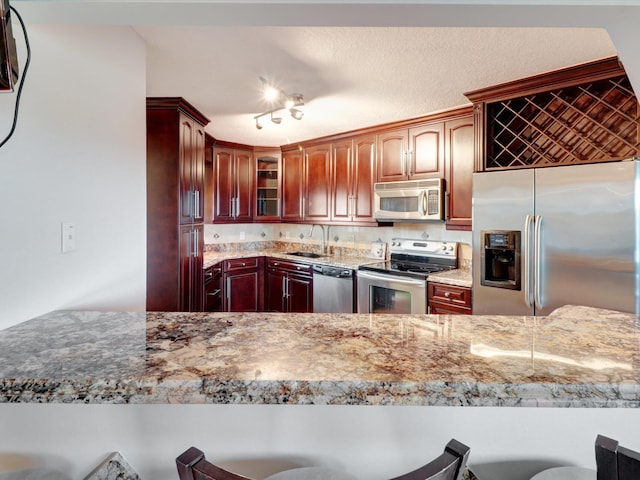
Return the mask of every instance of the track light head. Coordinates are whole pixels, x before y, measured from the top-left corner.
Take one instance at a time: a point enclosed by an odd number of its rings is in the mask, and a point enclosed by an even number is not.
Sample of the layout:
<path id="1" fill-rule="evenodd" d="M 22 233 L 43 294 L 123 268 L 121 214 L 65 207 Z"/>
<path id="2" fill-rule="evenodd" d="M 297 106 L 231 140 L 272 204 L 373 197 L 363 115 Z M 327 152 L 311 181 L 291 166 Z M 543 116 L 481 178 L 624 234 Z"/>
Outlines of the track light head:
<path id="1" fill-rule="evenodd" d="M 271 112 L 271 121 L 276 124 L 280 124 L 282 122 L 282 118 L 280 117 L 275 117 L 273 116 L 273 112 Z"/>
<path id="2" fill-rule="evenodd" d="M 259 120 L 256 117 L 256 128 L 259 130 L 263 128 L 263 127 Z"/>
<path id="3" fill-rule="evenodd" d="M 290 108 L 290 110 L 289 110 L 292 117 L 297 120 L 301 120 L 304 114 L 305 113 L 301 110 L 294 108 Z"/>

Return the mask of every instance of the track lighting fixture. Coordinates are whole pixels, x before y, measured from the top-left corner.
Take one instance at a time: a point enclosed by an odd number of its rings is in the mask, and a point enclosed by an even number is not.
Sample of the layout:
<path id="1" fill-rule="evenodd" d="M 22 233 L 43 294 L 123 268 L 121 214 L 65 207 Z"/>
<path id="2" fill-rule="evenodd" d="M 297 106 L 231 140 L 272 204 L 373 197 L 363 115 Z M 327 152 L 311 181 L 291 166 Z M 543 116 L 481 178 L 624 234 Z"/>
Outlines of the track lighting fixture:
<path id="1" fill-rule="evenodd" d="M 293 94 L 289 94 L 271 83 L 262 77 L 259 78 L 262 84 L 262 90 L 264 98 L 269 102 L 274 105 L 274 108 L 255 116 L 256 126 L 257 129 L 262 129 L 263 125 L 260 121 L 261 117 L 269 115 L 273 124 L 280 124 L 282 121 L 282 116 L 276 116 L 275 118 L 273 114 L 282 110 L 288 110 L 292 118 L 298 120 L 302 119 L 304 112 L 297 107 L 304 106 L 303 95 L 298 93 Z"/>

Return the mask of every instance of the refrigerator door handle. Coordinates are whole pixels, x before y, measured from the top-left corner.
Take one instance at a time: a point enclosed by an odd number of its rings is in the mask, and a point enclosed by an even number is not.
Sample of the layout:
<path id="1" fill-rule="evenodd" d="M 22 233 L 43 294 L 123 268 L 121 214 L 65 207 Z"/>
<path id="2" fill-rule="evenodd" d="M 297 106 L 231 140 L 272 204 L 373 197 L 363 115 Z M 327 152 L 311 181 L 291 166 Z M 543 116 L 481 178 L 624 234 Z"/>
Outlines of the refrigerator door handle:
<path id="1" fill-rule="evenodd" d="M 534 256 L 531 251 L 530 239 L 531 229 L 531 224 L 533 220 L 532 216 L 528 214 L 525 219 L 524 230 L 524 243 L 523 247 L 524 253 L 523 259 L 524 267 L 524 283 L 525 303 L 528 307 L 532 307 L 531 282 L 530 284 L 531 276 L 531 263 Z"/>
<path id="2" fill-rule="evenodd" d="M 534 278 L 535 276 L 534 285 L 534 300 L 536 309 L 542 309 L 543 305 L 541 295 L 541 265 L 542 261 L 541 256 L 541 245 L 540 239 L 541 233 L 542 217 L 536 214 L 535 220 L 534 233 L 535 265 Z"/>

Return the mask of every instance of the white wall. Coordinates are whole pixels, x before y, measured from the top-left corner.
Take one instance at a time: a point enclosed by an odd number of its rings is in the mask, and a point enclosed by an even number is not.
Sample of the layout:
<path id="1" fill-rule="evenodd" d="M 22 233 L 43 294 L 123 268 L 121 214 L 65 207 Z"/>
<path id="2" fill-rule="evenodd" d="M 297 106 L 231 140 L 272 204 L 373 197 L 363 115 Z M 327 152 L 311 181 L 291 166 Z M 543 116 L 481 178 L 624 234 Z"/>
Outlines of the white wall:
<path id="1" fill-rule="evenodd" d="M 30 26 L 26 17 L 32 51 L 32 60 L 23 91 L 17 129 L 14 135 L 0 151 L 0 217 L 1 233 L 0 264 L 0 329 L 55 309 L 144 310 L 146 290 L 146 213 L 145 46 L 129 27 Z M 14 94 L 0 94 L 0 136 L 4 138 L 13 118 Z M 74 222 L 77 234 L 77 251 L 61 254 L 61 222 Z M 23 66 L 26 56 L 20 28 L 13 32 L 20 45 L 19 55 Z"/>

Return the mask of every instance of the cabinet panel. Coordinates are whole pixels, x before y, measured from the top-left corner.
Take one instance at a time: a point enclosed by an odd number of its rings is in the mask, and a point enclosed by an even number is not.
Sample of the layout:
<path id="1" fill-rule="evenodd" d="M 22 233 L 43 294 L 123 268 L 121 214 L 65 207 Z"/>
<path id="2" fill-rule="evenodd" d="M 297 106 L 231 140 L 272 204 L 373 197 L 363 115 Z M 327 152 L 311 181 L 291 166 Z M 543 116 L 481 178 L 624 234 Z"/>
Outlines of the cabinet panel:
<path id="1" fill-rule="evenodd" d="M 236 205 L 234 211 L 235 221 L 242 222 L 248 222 L 252 221 L 253 213 L 253 183 L 255 168 L 252 151 L 236 150 L 235 153 L 235 199 Z"/>
<path id="2" fill-rule="evenodd" d="M 282 161 L 282 189 L 281 193 L 282 199 L 282 208 L 281 217 L 283 221 L 298 221 L 302 219 L 303 211 L 302 206 L 304 190 L 304 168 L 303 155 L 300 150 L 283 152 Z"/>
<path id="3" fill-rule="evenodd" d="M 442 121 L 409 129 L 410 152 L 409 157 L 408 179 L 439 178 L 444 176 L 444 170 L 443 166 L 444 158 L 444 125 Z"/>
<path id="4" fill-rule="evenodd" d="M 377 147 L 378 158 L 377 167 L 378 173 L 377 180 L 380 182 L 405 180 L 407 176 L 406 154 L 408 141 L 408 131 L 404 129 L 400 131 L 385 132 L 378 135 Z"/>
<path id="5" fill-rule="evenodd" d="M 232 218 L 232 204 L 234 197 L 234 153 L 232 149 L 214 148 L 214 169 L 215 175 L 214 200 L 214 214 L 213 221 L 230 221 Z"/>
<path id="6" fill-rule="evenodd" d="M 284 295 L 285 290 L 286 274 L 284 271 L 276 269 L 267 269 L 265 281 L 266 290 L 265 299 L 265 309 L 269 312 L 286 312 L 285 298 Z"/>
<path id="7" fill-rule="evenodd" d="M 445 127 L 447 138 L 447 146 L 445 158 L 447 199 L 448 205 L 446 224 L 447 229 L 471 230 L 472 224 L 472 177 L 474 170 L 474 127 L 473 116 L 445 122 Z"/>
<path id="8" fill-rule="evenodd" d="M 180 227 L 179 238 L 180 238 L 179 245 L 180 252 L 179 263 L 179 296 L 180 300 L 179 311 L 192 312 L 202 311 L 203 305 L 202 299 L 203 297 L 203 251 L 204 225 L 188 225 Z"/>
<path id="9" fill-rule="evenodd" d="M 339 142 L 332 145 L 332 155 L 333 159 L 332 172 L 332 220 L 339 221 L 352 221 L 353 197 L 352 192 L 353 182 L 352 141 Z"/>
<path id="10" fill-rule="evenodd" d="M 222 264 L 221 263 L 211 266 L 204 270 L 204 296 L 203 300 L 204 306 L 203 310 L 209 312 L 218 312 L 223 311 L 223 289 Z"/>
<path id="11" fill-rule="evenodd" d="M 292 274 L 288 274 L 287 283 L 287 312 L 303 313 L 312 312 L 313 310 L 313 305 L 312 278 L 307 276 L 301 276 Z"/>
<path id="12" fill-rule="evenodd" d="M 304 216 L 305 220 L 316 221 L 328 221 L 330 218 L 331 164 L 331 144 L 309 147 L 305 151 L 305 193 Z"/>
<path id="13" fill-rule="evenodd" d="M 374 197 L 373 186 L 376 180 L 376 163 L 375 136 L 371 135 L 354 138 L 354 152 L 352 182 L 353 188 L 351 195 L 353 199 L 352 215 L 355 221 L 368 221 L 375 222 L 373 210 Z"/>

